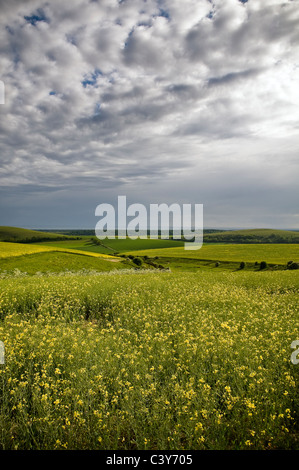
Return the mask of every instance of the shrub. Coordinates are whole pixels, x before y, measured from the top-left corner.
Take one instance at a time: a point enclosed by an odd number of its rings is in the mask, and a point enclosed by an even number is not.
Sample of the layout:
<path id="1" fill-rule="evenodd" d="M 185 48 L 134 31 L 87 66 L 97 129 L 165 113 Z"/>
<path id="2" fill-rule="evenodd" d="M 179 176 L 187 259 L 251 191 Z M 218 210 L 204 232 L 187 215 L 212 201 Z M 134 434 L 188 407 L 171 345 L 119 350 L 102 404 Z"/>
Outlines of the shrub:
<path id="1" fill-rule="evenodd" d="M 268 266 L 266 261 L 262 261 L 260 264 L 260 270 L 266 269 Z"/>
<path id="2" fill-rule="evenodd" d="M 238 268 L 243 269 L 245 268 L 245 263 L 243 260 L 240 264 L 240 267 Z"/>
<path id="3" fill-rule="evenodd" d="M 290 263 L 292 264 L 288 264 L 288 269 L 293 269 L 291 270 L 295 269 L 299 269 L 299 264 L 295 262 Z"/>
<path id="4" fill-rule="evenodd" d="M 142 264 L 142 260 L 140 258 L 136 257 L 133 258 L 133 263 L 137 265 L 137 266 L 141 266 Z"/>

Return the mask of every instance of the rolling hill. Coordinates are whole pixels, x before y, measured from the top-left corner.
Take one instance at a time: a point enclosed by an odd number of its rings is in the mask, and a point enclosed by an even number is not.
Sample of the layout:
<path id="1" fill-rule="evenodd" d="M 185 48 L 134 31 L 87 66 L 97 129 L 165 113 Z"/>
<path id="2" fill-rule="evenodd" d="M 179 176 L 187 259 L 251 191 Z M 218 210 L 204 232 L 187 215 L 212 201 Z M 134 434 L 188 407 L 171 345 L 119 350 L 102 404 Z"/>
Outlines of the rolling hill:
<path id="1" fill-rule="evenodd" d="M 4 242 L 0 242 L 0 259 L 7 258 L 15 257 L 34 254 L 44 252 L 61 252 L 74 254 L 79 255 L 95 257 L 100 258 L 106 258 L 113 259 L 114 257 L 109 255 L 79 250 L 74 250 L 70 248 L 65 248 L 53 246 L 52 247 L 35 244 L 28 244 Z"/>
<path id="2" fill-rule="evenodd" d="M 68 249 L 69 248 L 43 246 L 36 244 L 24 244 L 20 243 L 0 242 L 0 278 L 2 273 L 12 272 L 16 270 L 30 274 L 41 272 L 45 273 L 52 272 L 78 271 L 82 270 L 97 271 L 111 271 L 133 267 L 125 260 L 104 254 L 85 251 Z"/>
<path id="3" fill-rule="evenodd" d="M 127 255 L 132 254 L 136 256 L 147 256 L 152 258 L 157 257 L 162 261 L 166 258 L 174 258 L 182 260 L 187 259 L 226 262 L 234 262 L 259 263 L 264 260 L 268 263 L 284 266 L 291 260 L 297 262 L 299 261 L 299 246 L 296 244 L 222 244 L 208 244 L 204 245 L 198 250 L 188 251 L 181 247 L 159 249 L 143 250 L 132 252 L 128 252 Z"/>
<path id="4" fill-rule="evenodd" d="M 0 241 L 5 242 L 9 242 L 28 243 L 40 241 L 48 241 L 73 239 L 77 237 L 68 236 L 56 233 L 46 232 L 21 228 L 17 227 L 4 226 L 0 226 Z"/>
<path id="5" fill-rule="evenodd" d="M 212 233 L 204 235 L 204 242 L 207 243 L 255 243 L 253 244 L 261 243 L 265 244 L 266 243 L 293 243 L 299 243 L 299 232 L 293 231 L 274 229 L 247 229 L 243 230 L 235 230 Z"/>
<path id="6" fill-rule="evenodd" d="M 252 243 L 256 244 L 261 243 L 299 243 L 299 231 L 294 231 L 274 229 L 247 229 L 243 230 L 232 230 L 218 231 L 204 230 L 204 243 Z M 15 227 L 5 226 L 0 226 L 0 241 L 4 242 L 31 243 L 76 240 L 86 240 L 88 237 L 83 230 L 81 235 L 75 231 L 69 232 L 58 232 L 33 230 Z M 120 240 L 116 238 L 115 240 L 106 240 L 104 244 L 109 246 L 106 252 L 117 251 L 122 252 L 137 249 L 145 249 L 150 247 L 155 248 L 166 247 L 171 241 L 171 246 L 181 246 L 184 242 L 176 240 L 152 240 L 149 238 L 146 240 L 130 240 L 129 238 L 125 240 Z"/>

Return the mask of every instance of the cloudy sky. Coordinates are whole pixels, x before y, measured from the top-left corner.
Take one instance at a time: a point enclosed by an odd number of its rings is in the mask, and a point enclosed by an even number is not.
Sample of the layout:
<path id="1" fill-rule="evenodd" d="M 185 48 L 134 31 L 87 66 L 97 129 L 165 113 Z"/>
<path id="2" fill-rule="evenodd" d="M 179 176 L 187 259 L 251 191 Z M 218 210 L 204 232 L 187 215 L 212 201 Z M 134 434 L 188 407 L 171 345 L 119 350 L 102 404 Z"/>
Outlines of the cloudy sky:
<path id="1" fill-rule="evenodd" d="M 69 2 L 54 0 L 0 0 L 0 80 L 5 84 L 5 104 L 0 104 L 0 224 L 34 228 L 95 228 L 95 207 L 102 202 L 116 204 L 118 195 L 126 195 L 129 203 L 193 203 L 204 204 L 204 227 L 228 228 L 265 227 L 299 229 L 299 0 L 73 0 Z"/>

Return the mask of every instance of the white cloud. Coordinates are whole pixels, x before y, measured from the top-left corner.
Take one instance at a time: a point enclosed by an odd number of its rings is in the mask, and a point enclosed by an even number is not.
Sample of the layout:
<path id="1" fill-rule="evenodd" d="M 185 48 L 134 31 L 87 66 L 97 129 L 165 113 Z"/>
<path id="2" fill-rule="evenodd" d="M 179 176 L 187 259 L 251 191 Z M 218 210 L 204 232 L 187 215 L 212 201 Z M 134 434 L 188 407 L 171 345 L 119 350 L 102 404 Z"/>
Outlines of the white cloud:
<path id="1" fill-rule="evenodd" d="M 296 173 L 299 92 L 298 87 L 299 11 L 297 2 L 273 0 L 241 2 L 237 0 L 149 0 L 101 1 L 75 0 L 70 3 L 38 0 L 5 2 L 0 0 L 0 64 L 3 74 L 0 78 L 5 84 L 6 104 L 0 106 L 1 183 L 9 193 L 9 188 L 53 188 L 90 187 L 91 195 L 100 180 L 105 188 L 127 185 L 128 192 L 140 184 L 155 184 L 160 195 L 162 182 L 173 195 L 173 183 L 183 174 L 187 185 L 196 192 L 193 179 L 205 175 L 202 196 L 212 197 L 208 188 L 218 167 L 223 178 L 238 192 L 233 175 L 238 174 L 247 188 L 255 183 L 245 177 L 249 164 L 253 167 L 252 174 L 259 171 L 267 177 L 268 188 L 277 186 L 277 175 L 281 176 L 280 195 L 289 198 L 289 182 Z M 258 204 L 250 192 L 251 204 Z M 270 158 L 273 170 L 266 164 Z M 181 187 L 180 198 L 185 197 Z M 284 172 L 278 170 L 283 164 Z"/>

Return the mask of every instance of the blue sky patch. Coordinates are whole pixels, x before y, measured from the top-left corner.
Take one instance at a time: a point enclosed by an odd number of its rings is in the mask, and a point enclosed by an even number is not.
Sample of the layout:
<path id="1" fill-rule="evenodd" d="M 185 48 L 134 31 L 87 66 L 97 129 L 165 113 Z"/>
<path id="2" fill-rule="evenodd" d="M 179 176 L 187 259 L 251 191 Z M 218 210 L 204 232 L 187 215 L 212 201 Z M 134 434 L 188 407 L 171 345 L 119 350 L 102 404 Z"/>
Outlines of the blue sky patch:
<path id="1" fill-rule="evenodd" d="M 99 69 L 95 69 L 95 70 L 93 73 L 87 74 L 82 82 L 81 82 L 84 88 L 86 88 L 89 84 L 90 86 L 94 86 L 96 85 L 98 76 L 102 76 L 103 74 L 101 70 Z"/>
<path id="2" fill-rule="evenodd" d="M 24 16 L 24 19 L 29 23 L 35 26 L 39 21 L 49 22 L 49 21 L 46 16 L 42 9 L 37 9 L 39 10 L 36 10 L 35 14 L 28 16 Z"/>

